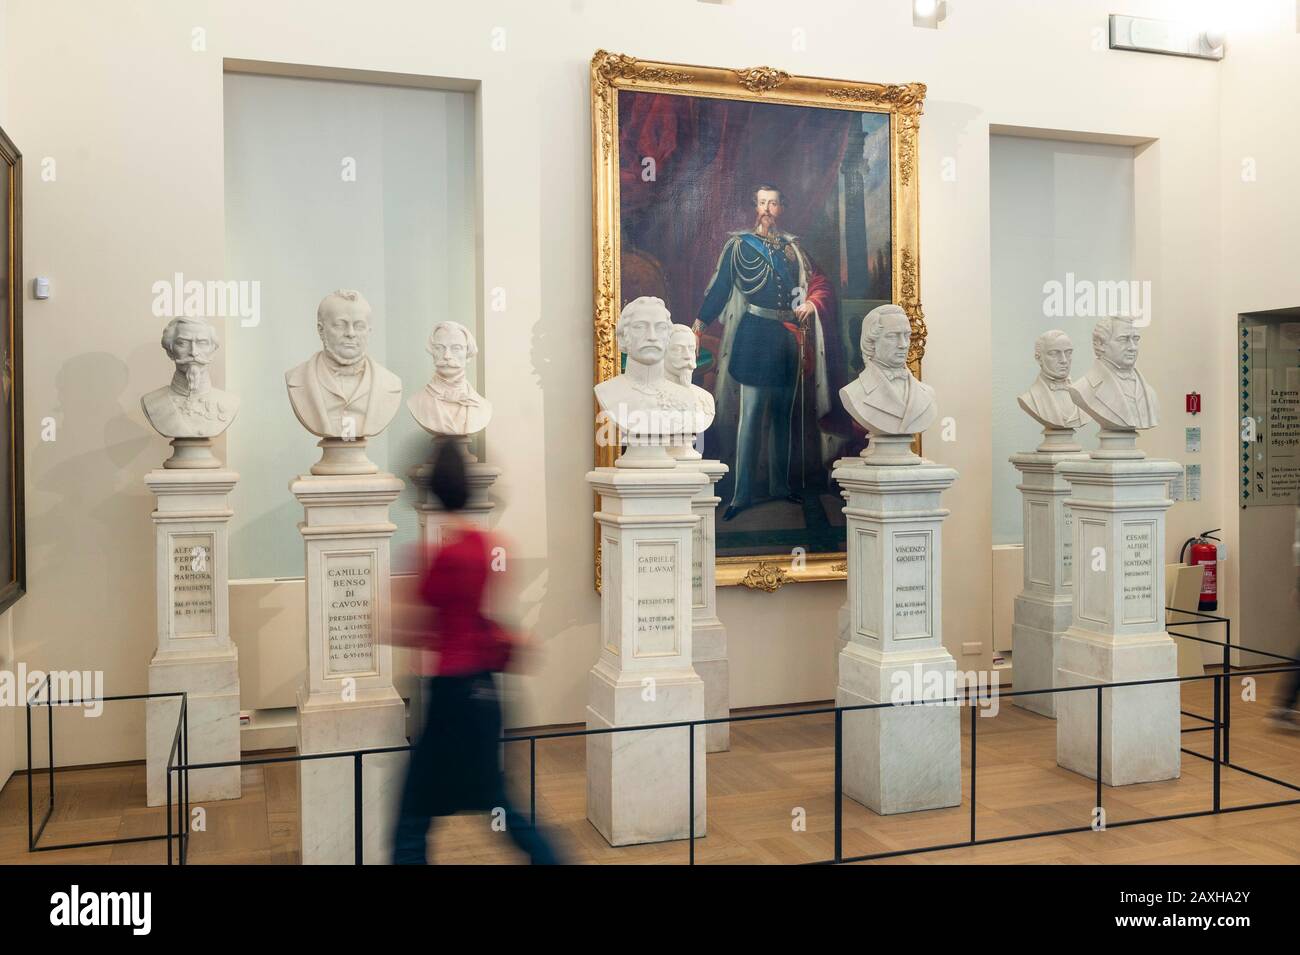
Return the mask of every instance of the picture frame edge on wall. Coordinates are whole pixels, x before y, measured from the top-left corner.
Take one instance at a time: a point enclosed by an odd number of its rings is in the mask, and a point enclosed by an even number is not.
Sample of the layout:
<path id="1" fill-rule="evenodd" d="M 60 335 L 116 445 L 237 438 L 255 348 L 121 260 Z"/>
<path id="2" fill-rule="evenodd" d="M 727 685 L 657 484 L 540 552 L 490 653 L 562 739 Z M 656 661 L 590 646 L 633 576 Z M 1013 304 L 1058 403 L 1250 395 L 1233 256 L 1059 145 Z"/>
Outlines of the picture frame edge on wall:
<path id="1" fill-rule="evenodd" d="M 7 285 L 9 353 L 6 357 L 10 367 L 1 370 L 9 373 L 12 398 L 10 402 L 10 447 L 9 462 L 11 487 L 9 541 L 12 551 L 12 575 L 0 584 L 0 614 L 12 607 L 27 591 L 25 539 L 25 463 L 23 413 L 23 306 L 24 298 L 22 240 L 22 153 L 4 131 L 0 128 L 0 158 L 4 161 L 9 182 L 9 200 L 5 209 L 6 251 L 9 260 Z"/>
<path id="2" fill-rule="evenodd" d="M 924 83 L 889 84 L 800 76 L 767 66 L 733 69 L 658 62 L 598 49 L 590 62 L 593 206 L 593 315 L 594 385 L 619 374 L 619 353 L 614 333 L 620 302 L 620 228 L 618 90 L 625 90 L 885 113 L 890 115 L 890 152 L 892 271 L 892 300 L 906 311 L 912 330 L 908 366 L 919 379 L 928 333 L 920 300 L 918 154 L 919 122 L 927 89 Z M 796 561 L 789 553 L 717 557 L 716 585 L 739 585 L 771 594 L 790 582 L 844 579 L 847 574 L 847 554 L 843 552 L 806 554 Z M 611 466 L 619 449 L 599 444 L 599 427 L 594 427 L 594 466 Z M 594 523 L 594 586 L 600 591 L 601 557 L 599 525 Z M 920 435 L 914 443 L 919 454 Z"/>

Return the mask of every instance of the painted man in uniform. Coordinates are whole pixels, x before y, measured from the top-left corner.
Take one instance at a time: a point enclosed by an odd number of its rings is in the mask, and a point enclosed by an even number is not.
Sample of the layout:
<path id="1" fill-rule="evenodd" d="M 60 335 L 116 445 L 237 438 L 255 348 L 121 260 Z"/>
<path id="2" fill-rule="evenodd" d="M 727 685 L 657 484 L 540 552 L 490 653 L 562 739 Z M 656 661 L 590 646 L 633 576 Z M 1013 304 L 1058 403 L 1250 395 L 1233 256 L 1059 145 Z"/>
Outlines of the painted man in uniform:
<path id="1" fill-rule="evenodd" d="M 801 349 L 811 350 L 814 393 L 804 398 L 813 401 L 817 419 L 830 409 L 822 322 L 833 320 L 834 298 L 829 281 L 810 259 L 797 238 L 777 228 L 783 209 L 783 196 L 776 186 L 762 183 L 754 193 L 756 221 L 752 229 L 731 233 L 723 248 L 694 328 L 698 331 L 714 320 L 721 320 L 723 331 L 715 390 L 719 416 L 728 421 L 737 398 L 739 405 L 736 433 L 734 493 L 724 514 L 725 521 L 754 504 L 773 499 L 802 503 L 790 488 L 791 419 L 803 407 L 796 399 L 802 382 Z M 766 481 L 761 480 L 759 454 L 765 437 L 768 451 Z"/>

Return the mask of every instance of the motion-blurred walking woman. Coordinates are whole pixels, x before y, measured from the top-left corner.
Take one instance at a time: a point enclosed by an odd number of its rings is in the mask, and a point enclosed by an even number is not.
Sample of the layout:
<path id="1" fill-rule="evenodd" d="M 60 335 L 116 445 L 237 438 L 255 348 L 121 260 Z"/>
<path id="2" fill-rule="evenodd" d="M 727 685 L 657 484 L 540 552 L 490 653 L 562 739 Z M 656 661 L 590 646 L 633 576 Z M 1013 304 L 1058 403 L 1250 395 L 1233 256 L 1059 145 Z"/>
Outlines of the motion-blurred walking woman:
<path id="1" fill-rule="evenodd" d="M 441 439 L 434 452 L 431 487 L 451 521 L 440 548 L 426 559 L 418 594 L 427 611 L 412 640 L 423 650 L 436 652 L 437 662 L 432 674 L 425 664 L 426 718 L 420 738 L 413 748 L 394 839 L 394 864 L 427 864 L 426 843 L 431 818 L 466 811 L 503 812 L 507 834 L 534 864 L 555 864 L 556 858 L 541 833 L 511 807 L 506 794 L 498 747 L 502 723 L 500 702 L 495 673 L 505 669 L 517 641 L 484 613 L 485 595 L 492 578 L 493 538 L 462 516 L 468 493 L 464 453 L 454 442 Z"/>

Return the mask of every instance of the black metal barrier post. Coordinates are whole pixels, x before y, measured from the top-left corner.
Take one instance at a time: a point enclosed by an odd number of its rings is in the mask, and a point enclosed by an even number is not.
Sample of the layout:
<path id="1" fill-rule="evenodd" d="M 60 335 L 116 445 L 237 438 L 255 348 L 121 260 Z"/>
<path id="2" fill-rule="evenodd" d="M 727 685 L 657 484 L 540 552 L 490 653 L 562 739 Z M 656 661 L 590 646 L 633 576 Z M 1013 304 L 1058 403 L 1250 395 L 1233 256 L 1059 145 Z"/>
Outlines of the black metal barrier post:
<path id="1" fill-rule="evenodd" d="M 689 766 L 688 775 L 688 794 L 689 838 L 688 864 L 693 866 L 695 862 L 695 795 L 694 791 L 695 783 L 695 764 L 694 755 L 695 733 L 695 722 L 690 722 L 689 729 L 688 762 Z"/>
<path id="2" fill-rule="evenodd" d="M 1096 756 L 1095 779 L 1095 819 L 1099 816 L 1102 809 L 1103 761 L 1103 688 L 1098 685 L 1096 695 Z"/>
<path id="3" fill-rule="evenodd" d="M 356 752 L 354 757 L 354 864 L 363 865 L 363 756 L 362 752 Z"/>
<path id="4" fill-rule="evenodd" d="M 1222 684 L 1227 682 L 1225 677 L 1216 676 L 1214 684 L 1214 699 L 1213 768 L 1213 811 L 1219 814 L 1221 806 L 1221 754 L 1222 724 L 1220 719 L 1222 704 Z"/>
<path id="5" fill-rule="evenodd" d="M 970 768 L 970 844 L 976 844 L 976 794 L 977 772 L 977 748 L 978 692 L 972 695 L 970 710 Z"/>
<path id="6" fill-rule="evenodd" d="M 843 711 L 837 708 L 834 714 L 835 729 L 834 740 L 834 855 L 833 862 L 838 863 L 843 861 L 843 756 L 842 752 L 843 738 Z"/>

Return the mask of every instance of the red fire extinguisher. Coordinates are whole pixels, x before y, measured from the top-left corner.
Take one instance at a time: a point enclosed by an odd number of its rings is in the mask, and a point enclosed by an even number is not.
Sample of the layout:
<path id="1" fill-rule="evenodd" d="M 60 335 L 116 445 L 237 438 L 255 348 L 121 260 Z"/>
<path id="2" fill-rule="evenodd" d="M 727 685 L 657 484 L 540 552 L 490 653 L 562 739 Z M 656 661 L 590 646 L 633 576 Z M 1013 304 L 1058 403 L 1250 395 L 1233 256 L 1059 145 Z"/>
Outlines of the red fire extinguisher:
<path id="1" fill-rule="evenodd" d="M 1198 608 L 1201 611 L 1217 611 L 1217 580 L 1218 538 L 1213 536 L 1219 529 L 1201 532 L 1198 536 L 1185 541 L 1180 552 L 1180 564 L 1190 545 L 1190 559 L 1187 563 L 1191 566 L 1204 565 L 1205 567 Z"/>

